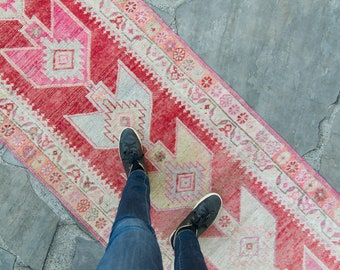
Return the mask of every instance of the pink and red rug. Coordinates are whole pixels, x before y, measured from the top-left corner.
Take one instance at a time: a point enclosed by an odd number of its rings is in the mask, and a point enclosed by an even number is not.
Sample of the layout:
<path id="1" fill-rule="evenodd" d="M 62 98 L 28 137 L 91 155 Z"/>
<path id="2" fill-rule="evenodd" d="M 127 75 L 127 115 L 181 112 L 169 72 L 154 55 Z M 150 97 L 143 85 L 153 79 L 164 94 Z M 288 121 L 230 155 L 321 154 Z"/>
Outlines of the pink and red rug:
<path id="1" fill-rule="evenodd" d="M 210 269 L 340 269 L 340 196 L 312 169 L 224 82 L 211 70 L 140 0 L 75 0 L 6 0 L 0 2 L 0 138 L 18 157 L 104 245 L 108 238 L 121 193 L 126 180 L 117 150 L 120 131 L 127 126 L 135 127 L 143 139 L 152 189 L 152 217 L 162 251 L 165 269 L 171 269 L 173 261 L 173 252 L 168 241 L 169 234 L 198 199 L 209 192 L 218 192 L 224 199 L 223 209 L 212 228 L 199 239 Z"/>

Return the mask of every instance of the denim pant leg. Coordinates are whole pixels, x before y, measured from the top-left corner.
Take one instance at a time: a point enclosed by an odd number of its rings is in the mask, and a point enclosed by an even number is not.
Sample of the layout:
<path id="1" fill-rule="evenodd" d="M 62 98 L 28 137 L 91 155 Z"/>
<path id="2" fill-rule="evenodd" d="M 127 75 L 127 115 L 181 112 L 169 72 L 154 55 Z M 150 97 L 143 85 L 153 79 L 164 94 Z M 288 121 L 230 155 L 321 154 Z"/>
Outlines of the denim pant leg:
<path id="1" fill-rule="evenodd" d="M 150 212 L 150 191 L 149 180 L 146 174 L 141 170 L 137 170 L 130 173 L 121 198 L 116 217 L 105 253 L 97 268 L 98 270 L 125 269 L 163 269 L 160 249 L 153 228 L 151 227 Z"/>
<path id="2" fill-rule="evenodd" d="M 198 240 L 194 232 L 190 230 L 183 230 L 177 235 L 175 242 L 175 270 L 188 270 L 192 269 L 199 270 L 208 270 L 202 253 L 199 244 Z"/>

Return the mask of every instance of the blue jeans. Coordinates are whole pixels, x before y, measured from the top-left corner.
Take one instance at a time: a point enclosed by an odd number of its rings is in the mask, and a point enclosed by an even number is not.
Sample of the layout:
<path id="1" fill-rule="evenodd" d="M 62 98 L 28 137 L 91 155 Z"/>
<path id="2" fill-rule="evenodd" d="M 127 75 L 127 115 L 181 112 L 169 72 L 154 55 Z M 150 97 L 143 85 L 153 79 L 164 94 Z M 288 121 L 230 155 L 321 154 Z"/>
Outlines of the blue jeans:
<path id="1" fill-rule="evenodd" d="M 163 269 L 161 253 L 156 237 L 155 233 L 151 225 L 150 212 L 150 188 L 148 176 L 141 169 L 131 172 L 124 189 L 110 237 L 105 253 L 96 270 L 110 270 L 115 269 L 124 270 L 137 269 L 146 270 Z M 207 269 L 198 241 L 194 233 L 189 230 L 183 230 L 177 237 L 175 243 L 175 269 Z"/>

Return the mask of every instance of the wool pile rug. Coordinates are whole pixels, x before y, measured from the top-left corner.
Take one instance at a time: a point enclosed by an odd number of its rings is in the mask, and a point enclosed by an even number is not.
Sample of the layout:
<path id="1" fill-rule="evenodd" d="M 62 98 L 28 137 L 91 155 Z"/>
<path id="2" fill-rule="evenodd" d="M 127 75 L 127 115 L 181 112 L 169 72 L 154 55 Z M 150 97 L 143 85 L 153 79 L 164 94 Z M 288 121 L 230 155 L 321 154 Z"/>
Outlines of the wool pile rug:
<path id="1" fill-rule="evenodd" d="M 340 269 L 340 196 L 280 138 L 237 94 L 197 57 L 183 41 L 177 36 L 140 0 L 6 0 L 0 2 L 0 139 L 77 218 L 104 246 L 108 239 L 126 177 L 118 154 L 118 139 L 123 128 L 130 126 L 137 130 L 143 141 L 151 184 L 152 218 L 162 252 L 165 269 L 171 269 L 173 264 L 173 252 L 168 240 L 169 235 L 200 197 L 210 192 L 217 192 L 223 197 L 223 207 L 215 223 L 199 240 L 210 269 Z"/>

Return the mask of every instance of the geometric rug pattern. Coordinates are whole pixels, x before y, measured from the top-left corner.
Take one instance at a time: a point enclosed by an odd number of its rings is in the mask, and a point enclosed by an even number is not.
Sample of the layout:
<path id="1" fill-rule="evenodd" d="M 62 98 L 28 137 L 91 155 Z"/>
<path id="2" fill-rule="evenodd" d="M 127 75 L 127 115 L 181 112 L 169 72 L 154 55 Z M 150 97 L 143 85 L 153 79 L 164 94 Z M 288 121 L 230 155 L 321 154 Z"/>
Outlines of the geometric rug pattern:
<path id="1" fill-rule="evenodd" d="M 200 239 L 202 249 L 210 269 L 340 269 L 340 196 L 273 130 L 177 36 L 140 0 L 50 0 L 6 0 L 0 2 L 0 139 L 73 214 L 102 244 L 106 245 L 126 178 L 118 153 L 118 141 L 121 131 L 129 125 L 137 130 L 143 141 L 151 185 L 151 210 L 152 220 L 162 252 L 165 270 L 173 268 L 173 252 L 168 240 L 169 235 L 200 197 L 210 192 L 218 192 L 223 200 L 222 210 L 213 225 Z"/>

